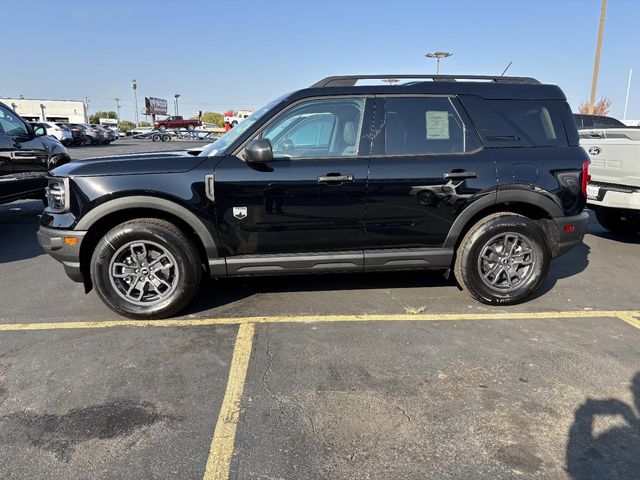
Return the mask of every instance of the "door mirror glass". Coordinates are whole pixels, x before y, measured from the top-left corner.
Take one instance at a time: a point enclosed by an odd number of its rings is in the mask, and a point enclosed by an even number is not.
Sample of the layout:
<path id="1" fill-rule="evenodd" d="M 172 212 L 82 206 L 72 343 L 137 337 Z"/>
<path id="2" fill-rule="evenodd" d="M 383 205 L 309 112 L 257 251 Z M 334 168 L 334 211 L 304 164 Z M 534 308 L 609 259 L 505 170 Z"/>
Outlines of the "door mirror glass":
<path id="1" fill-rule="evenodd" d="M 34 135 L 35 137 L 39 137 L 47 135 L 46 129 L 41 125 L 34 125 L 33 130 L 34 128 Z"/>
<path id="2" fill-rule="evenodd" d="M 253 140 L 246 145 L 245 150 L 246 158 L 249 163 L 266 163 L 273 160 L 273 153 L 271 143 L 268 139 L 261 138 Z"/>

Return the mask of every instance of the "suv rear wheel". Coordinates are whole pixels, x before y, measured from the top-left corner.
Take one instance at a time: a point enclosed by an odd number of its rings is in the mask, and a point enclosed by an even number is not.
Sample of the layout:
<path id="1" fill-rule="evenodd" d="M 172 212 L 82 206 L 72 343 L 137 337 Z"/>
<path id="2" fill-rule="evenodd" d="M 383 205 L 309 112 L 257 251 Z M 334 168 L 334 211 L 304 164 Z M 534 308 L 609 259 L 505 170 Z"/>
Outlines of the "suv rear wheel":
<path id="1" fill-rule="evenodd" d="M 507 212 L 489 215 L 471 228 L 462 241 L 458 249 L 455 264 L 455 276 L 462 286 L 474 298 L 483 303 L 496 305 L 513 304 L 521 302 L 538 289 L 548 272 L 551 256 L 543 231 L 535 222 L 524 216 Z"/>
<path id="2" fill-rule="evenodd" d="M 121 315 L 137 319 L 165 318 L 174 314 L 186 306 L 196 293 L 201 279 L 201 266 L 196 248 L 191 240 L 172 223 L 159 219 L 145 218 L 126 222 L 110 230 L 98 243 L 93 253 L 90 268 L 90 274 L 98 295 L 112 310 Z"/>

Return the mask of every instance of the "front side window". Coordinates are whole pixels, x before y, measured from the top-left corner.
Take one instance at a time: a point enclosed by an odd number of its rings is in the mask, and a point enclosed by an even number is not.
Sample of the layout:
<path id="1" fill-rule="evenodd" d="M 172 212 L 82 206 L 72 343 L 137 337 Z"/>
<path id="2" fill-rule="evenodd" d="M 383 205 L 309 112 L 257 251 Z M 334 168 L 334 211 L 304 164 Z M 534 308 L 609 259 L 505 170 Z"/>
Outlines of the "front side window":
<path id="1" fill-rule="evenodd" d="M 357 156 L 363 120 L 365 104 L 365 98 L 351 98 L 337 99 L 327 99 L 313 100 L 302 103 L 288 110 L 279 117 L 262 132 L 261 137 L 270 140 L 275 158 L 346 157 Z"/>
<path id="2" fill-rule="evenodd" d="M 476 149 L 476 143 L 448 97 L 386 97 L 385 138 L 385 153 L 389 155 L 451 154 L 465 153 Z"/>
<path id="3" fill-rule="evenodd" d="M 27 128 L 24 122 L 16 115 L 10 111 L 0 106 L 0 134 L 2 133 L 15 136 L 19 136 L 23 137 L 29 135 Z"/>

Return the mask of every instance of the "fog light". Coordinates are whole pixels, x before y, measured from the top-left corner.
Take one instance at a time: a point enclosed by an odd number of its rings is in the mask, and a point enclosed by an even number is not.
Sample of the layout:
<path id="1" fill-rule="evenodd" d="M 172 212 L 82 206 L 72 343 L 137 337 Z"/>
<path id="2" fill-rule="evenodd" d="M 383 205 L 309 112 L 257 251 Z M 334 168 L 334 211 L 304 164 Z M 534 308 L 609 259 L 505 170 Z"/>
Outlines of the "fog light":
<path id="1" fill-rule="evenodd" d="M 74 237 L 64 237 L 64 243 L 67 245 L 78 245 L 78 238 Z"/>
<path id="2" fill-rule="evenodd" d="M 564 227 L 564 231 L 567 232 L 573 232 L 575 228 L 575 226 L 573 225 L 565 225 Z"/>

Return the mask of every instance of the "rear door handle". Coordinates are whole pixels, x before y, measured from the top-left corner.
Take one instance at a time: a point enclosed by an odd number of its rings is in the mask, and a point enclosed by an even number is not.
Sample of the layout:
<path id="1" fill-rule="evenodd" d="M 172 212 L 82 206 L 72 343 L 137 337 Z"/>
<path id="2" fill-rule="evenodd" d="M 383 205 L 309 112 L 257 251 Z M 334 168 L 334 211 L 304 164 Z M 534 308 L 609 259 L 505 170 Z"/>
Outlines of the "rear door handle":
<path id="1" fill-rule="evenodd" d="M 339 186 L 345 183 L 352 183 L 354 180 L 354 176 L 351 174 L 346 175 L 342 175 L 338 173 L 334 174 L 335 173 L 330 173 L 325 176 L 317 176 L 317 184 L 323 184 Z"/>
<path id="2" fill-rule="evenodd" d="M 447 172 L 443 173 L 443 178 L 446 179 L 464 179 L 477 178 L 477 173 L 475 172 L 462 171 L 460 172 Z"/>

